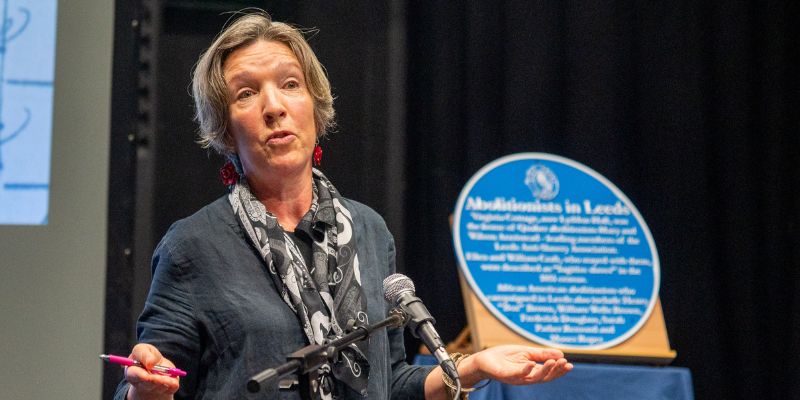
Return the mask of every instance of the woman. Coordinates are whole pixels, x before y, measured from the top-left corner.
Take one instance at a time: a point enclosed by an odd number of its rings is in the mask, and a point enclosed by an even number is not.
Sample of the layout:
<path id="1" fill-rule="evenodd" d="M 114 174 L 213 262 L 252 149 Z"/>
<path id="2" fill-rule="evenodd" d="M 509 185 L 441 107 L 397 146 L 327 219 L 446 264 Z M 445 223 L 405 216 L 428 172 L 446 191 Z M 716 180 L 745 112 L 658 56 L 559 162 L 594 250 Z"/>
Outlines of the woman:
<path id="1" fill-rule="evenodd" d="M 382 295 L 382 279 L 394 272 L 394 243 L 382 219 L 368 207 L 340 196 L 328 179 L 311 165 L 319 156 L 318 140 L 333 124 L 332 96 L 325 72 L 300 32 L 284 23 L 272 22 L 265 13 L 243 15 L 224 30 L 201 57 L 193 74 L 193 89 L 202 142 L 231 159 L 225 178 L 231 193 L 172 226 L 157 248 L 153 260 L 154 274 L 150 292 L 138 325 L 139 342 L 130 354 L 146 368 L 128 367 L 116 398 L 141 399 L 196 398 L 301 398 L 297 389 L 278 392 L 277 388 L 266 388 L 259 394 L 246 393 L 245 382 L 251 375 L 283 363 L 286 355 L 311 343 L 321 344 L 344 333 L 348 324 L 377 322 L 385 317 L 389 308 Z M 440 369 L 406 364 L 401 328 L 377 331 L 371 338 L 343 351 L 338 363 L 320 368 L 320 391 L 323 398 L 362 399 L 414 398 L 437 399 L 451 398 Z M 501 346 L 461 359 L 457 366 L 465 388 L 487 377 L 518 385 L 553 380 L 573 368 L 560 351 L 517 346 Z M 176 366 L 188 372 L 182 379 L 148 372 L 155 365 Z"/>

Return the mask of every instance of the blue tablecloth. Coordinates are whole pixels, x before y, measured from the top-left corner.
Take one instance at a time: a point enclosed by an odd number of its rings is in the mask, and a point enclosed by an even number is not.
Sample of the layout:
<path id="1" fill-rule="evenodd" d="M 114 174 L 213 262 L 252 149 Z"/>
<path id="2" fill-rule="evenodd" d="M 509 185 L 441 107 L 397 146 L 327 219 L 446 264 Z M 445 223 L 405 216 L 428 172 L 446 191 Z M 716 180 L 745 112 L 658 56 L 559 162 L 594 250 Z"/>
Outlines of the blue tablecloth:
<path id="1" fill-rule="evenodd" d="M 552 382 L 526 386 L 515 386 L 503 384 L 493 381 L 486 387 L 469 395 L 471 400 L 521 400 L 525 399 L 548 400 L 620 399 L 643 400 L 651 399 L 676 400 L 694 400 L 690 370 L 686 368 L 672 367 L 657 367 L 599 364 L 575 363 L 575 368 L 565 376 Z M 435 364 L 435 357 L 419 355 L 415 359 L 415 363 L 427 365 Z"/>

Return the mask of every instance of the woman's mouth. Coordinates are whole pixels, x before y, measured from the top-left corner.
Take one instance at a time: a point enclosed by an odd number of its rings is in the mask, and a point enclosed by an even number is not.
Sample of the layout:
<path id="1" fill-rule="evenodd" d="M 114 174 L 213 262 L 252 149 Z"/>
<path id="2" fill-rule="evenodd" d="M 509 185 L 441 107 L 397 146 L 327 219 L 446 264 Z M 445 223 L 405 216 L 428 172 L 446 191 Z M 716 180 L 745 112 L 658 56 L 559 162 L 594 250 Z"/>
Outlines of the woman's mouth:
<path id="1" fill-rule="evenodd" d="M 287 144 L 294 140 L 295 136 L 291 132 L 287 131 L 280 131 L 271 133 L 266 142 L 271 145 L 280 145 Z"/>

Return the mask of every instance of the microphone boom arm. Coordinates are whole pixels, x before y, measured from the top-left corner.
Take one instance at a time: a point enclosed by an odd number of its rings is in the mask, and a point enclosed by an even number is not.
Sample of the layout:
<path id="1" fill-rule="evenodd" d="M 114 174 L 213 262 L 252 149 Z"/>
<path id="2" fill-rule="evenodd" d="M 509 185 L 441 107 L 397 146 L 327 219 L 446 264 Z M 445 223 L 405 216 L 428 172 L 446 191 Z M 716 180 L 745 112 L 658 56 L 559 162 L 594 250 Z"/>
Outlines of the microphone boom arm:
<path id="1" fill-rule="evenodd" d="M 313 391 L 316 391 L 315 384 L 316 372 L 318 368 L 327 362 L 334 362 L 338 357 L 339 352 L 350 345 L 368 338 L 377 329 L 403 327 L 408 321 L 408 316 L 404 311 L 396 309 L 390 310 L 388 317 L 375 324 L 367 326 L 357 326 L 349 333 L 330 342 L 325 346 L 313 344 L 304 347 L 287 356 L 287 362 L 275 368 L 269 368 L 255 375 L 248 380 L 247 387 L 249 392 L 256 393 L 264 386 L 272 385 L 281 378 L 292 373 L 296 372 L 300 375 L 306 375 Z"/>

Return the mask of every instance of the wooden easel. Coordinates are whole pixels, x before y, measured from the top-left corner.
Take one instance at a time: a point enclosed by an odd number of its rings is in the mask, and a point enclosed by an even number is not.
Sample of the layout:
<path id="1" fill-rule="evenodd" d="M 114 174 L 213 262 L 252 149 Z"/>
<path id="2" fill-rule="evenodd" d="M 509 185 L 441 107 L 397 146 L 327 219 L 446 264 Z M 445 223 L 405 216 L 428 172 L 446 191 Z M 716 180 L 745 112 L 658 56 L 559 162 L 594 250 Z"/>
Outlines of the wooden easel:
<path id="1" fill-rule="evenodd" d="M 593 361 L 665 365 L 671 363 L 678 353 L 670 348 L 660 300 L 658 300 L 649 318 L 639 331 L 624 342 L 614 347 L 602 350 L 589 350 L 565 348 L 561 349 L 571 361 Z M 525 338 L 513 331 L 492 315 L 473 292 L 459 270 L 459 278 L 468 324 L 455 341 L 448 345 L 447 351 L 472 352 L 502 344 L 522 344 L 536 346 L 543 346 Z"/>

